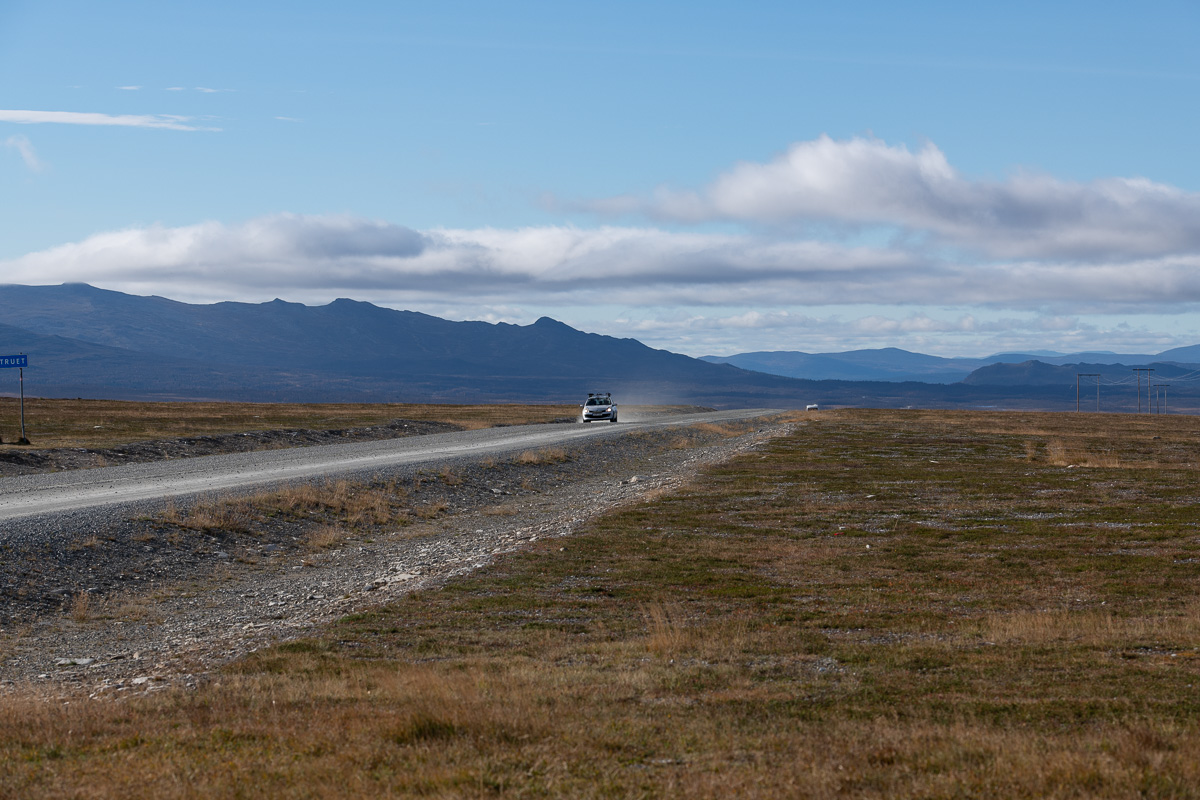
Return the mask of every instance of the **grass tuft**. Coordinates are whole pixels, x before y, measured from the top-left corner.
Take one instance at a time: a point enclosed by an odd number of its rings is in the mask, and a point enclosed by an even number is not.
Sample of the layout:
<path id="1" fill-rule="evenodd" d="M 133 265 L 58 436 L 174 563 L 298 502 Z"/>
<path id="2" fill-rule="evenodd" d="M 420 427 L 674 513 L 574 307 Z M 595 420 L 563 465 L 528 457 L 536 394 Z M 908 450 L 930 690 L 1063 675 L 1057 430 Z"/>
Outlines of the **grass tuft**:
<path id="1" fill-rule="evenodd" d="M 524 451 L 515 458 L 516 463 L 524 465 L 549 465 L 563 463 L 569 460 L 569 454 L 562 448 L 546 448 L 535 451 Z"/>
<path id="2" fill-rule="evenodd" d="M 344 544 L 349 536 L 348 532 L 340 526 L 324 524 L 311 531 L 304 537 L 303 545 L 306 549 L 315 551 L 334 548 Z"/>
<path id="3" fill-rule="evenodd" d="M 679 608 L 669 609 L 659 602 L 645 607 L 644 614 L 649 632 L 646 644 L 647 650 L 657 656 L 664 658 L 675 657 L 690 641 L 689 633 L 682 624 L 682 612 Z"/>
<path id="4" fill-rule="evenodd" d="M 78 623 L 84 623 L 90 621 L 94 616 L 94 612 L 92 596 L 88 591 L 80 591 L 73 594 L 68 606 L 68 613 L 72 620 Z"/>

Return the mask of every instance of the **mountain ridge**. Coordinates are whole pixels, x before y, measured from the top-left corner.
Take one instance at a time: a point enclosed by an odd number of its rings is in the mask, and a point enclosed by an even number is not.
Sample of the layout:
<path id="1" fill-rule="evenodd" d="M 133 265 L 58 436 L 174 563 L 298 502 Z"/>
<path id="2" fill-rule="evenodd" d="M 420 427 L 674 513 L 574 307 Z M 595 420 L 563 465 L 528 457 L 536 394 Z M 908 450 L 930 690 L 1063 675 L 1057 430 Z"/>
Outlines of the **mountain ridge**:
<path id="1" fill-rule="evenodd" d="M 46 397 L 91 397 L 117 399 L 200 399 L 278 402 L 577 402 L 590 391 L 612 391 L 622 403 L 675 403 L 716 407 L 770 407 L 841 406 L 1066 410 L 1074 407 L 1077 383 L 1071 369 L 1030 358 L 1031 366 L 1003 374 L 969 359 L 945 359 L 891 348 L 822 355 L 840 379 L 793 377 L 651 348 L 636 340 L 580 331 L 547 316 L 527 325 L 474 321 L 454 322 L 418 312 L 389 309 L 344 297 L 316 307 L 280 300 L 257 304 L 231 302 L 195 305 L 159 297 L 139 297 L 77 283 L 58 286 L 0 286 L 0 350 L 30 354 L 25 390 Z M 1170 390 L 1177 409 L 1200 408 L 1200 392 L 1185 386 Z M 1107 410 L 1136 410 L 1136 396 L 1132 389 L 1115 391 Z M 14 394 L 17 382 L 8 384 L 0 370 L 0 394 Z M 1130 366 L 1105 367 L 1117 383 Z M 1181 374 L 1163 367 L 1161 377 Z M 795 353 L 767 354 L 785 360 Z M 1166 352 L 1188 355 L 1189 347 Z"/>
<path id="2" fill-rule="evenodd" d="M 546 316 L 527 326 L 506 323 L 454 322 L 416 312 L 394 310 L 344 298 L 319 307 L 278 300 L 260 304 L 226 303 L 193 305 L 156 297 L 140 297 L 78 284 L 42 287 L 0 286 L 0 317 L 8 322 L 1 337 L 9 348 L 45 351 L 31 358 L 31 373 L 47 391 L 147 397 L 191 395 L 221 399 L 485 402 L 507 400 L 564 402 L 602 388 L 645 401 L 690 402 L 693 395 L 715 395 L 715 405 L 735 405 L 746 394 L 787 398 L 795 387 L 790 379 L 704 363 L 686 356 L 650 348 L 636 340 L 581 332 Z"/>
<path id="3" fill-rule="evenodd" d="M 700 358 L 711 363 L 725 363 L 747 369 L 790 377 L 814 380 L 878 380 L 892 382 L 914 381 L 947 384 L 969 381 L 975 372 L 999 364 L 1015 364 L 1035 362 L 1056 366 L 1079 364 L 1105 364 L 1114 365 L 1164 363 L 1200 364 L 1200 345 L 1176 348 L 1154 355 L 1087 352 L 1049 356 L 1026 353 L 1002 353 L 982 358 L 933 356 L 894 348 L 864 349 L 832 353 L 807 353 L 800 351 L 762 351 L 743 353 L 725 357 L 705 356 Z"/>

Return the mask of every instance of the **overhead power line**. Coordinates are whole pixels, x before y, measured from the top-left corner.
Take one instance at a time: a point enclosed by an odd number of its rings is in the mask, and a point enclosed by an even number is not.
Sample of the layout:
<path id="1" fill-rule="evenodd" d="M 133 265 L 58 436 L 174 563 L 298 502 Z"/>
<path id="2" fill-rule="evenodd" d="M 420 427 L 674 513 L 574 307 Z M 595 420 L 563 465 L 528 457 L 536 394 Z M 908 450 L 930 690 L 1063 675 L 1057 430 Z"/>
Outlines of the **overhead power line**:
<path id="1" fill-rule="evenodd" d="M 1137 374 L 1138 384 L 1138 413 L 1141 413 L 1141 372 L 1147 372 L 1147 399 L 1149 407 L 1150 373 L 1154 372 L 1155 368 L 1133 368 L 1133 372 Z"/>
<path id="2" fill-rule="evenodd" d="M 1076 412 L 1080 411 L 1080 378 L 1085 377 L 1092 377 L 1096 378 L 1096 411 L 1099 412 L 1100 406 L 1100 383 L 1101 373 L 1077 373 L 1076 394 Z"/>

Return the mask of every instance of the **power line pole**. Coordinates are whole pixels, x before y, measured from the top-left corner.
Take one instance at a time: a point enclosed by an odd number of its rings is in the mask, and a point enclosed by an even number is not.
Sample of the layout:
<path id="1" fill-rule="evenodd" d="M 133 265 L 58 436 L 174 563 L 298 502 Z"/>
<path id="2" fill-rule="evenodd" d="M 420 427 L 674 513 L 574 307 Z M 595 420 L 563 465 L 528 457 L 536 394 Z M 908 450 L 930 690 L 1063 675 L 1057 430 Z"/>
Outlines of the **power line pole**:
<path id="1" fill-rule="evenodd" d="M 1165 409 L 1167 397 L 1167 388 L 1171 385 L 1163 383 L 1164 384 L 1155 384 L 1156 393 L 1155 394 L 1156 403 L 1158 406 L 1158 414 L 1166 413 Z M 1161 401 L 1159 399 L 1159 394 L 1158 390 L 1162 388 Z"/>
<path id="2" fill-rule="evenodd" d="M 1137 374 L 1138 382 L 1137 390 L 1138 392 L 1138 413 L 1140 414 L 1142 409 L 1141 402 L 1141 372 L 1147 372 L 1147 405 L 1150 405 L 1149 395 L 1150 383 L 1150 377 L 1148 373 L 1155 371 L 1154 368 L 1133 368 L 1133 371 Z"/>
<path id="3" fill-rule="evenodd" d="M 1099 404 L 1100 390 L 1099 392 L 1101 374 L 1097 373 L 1077 373 L 1077 398 L 1076 411 L 1080 412 L 1080 378 L 1085 377 L 1092 377 L 1096 378 L 1096 411 L 1099 412 Z M 1140 396 L 1140 388 L 1139 393 Z"/>

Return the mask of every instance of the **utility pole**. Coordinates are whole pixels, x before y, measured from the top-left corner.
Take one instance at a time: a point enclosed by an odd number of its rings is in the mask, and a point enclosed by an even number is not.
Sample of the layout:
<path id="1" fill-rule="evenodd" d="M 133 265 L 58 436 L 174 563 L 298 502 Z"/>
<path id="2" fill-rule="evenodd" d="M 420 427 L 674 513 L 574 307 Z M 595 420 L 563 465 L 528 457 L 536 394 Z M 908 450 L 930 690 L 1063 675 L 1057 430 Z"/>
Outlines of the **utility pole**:
<path id="1" fill-rule="evenodd" d="M 1137 389 L 1138 393 L 1138 413 L 1141 414 L 1141 394 L 1140 390 L 1141 384 L 1141 372 L 1147 372 L 1147 405 L 1150 405 L 1149 395 L 1150 383 L 1150 377 L 1148 373 L 1155 371 L 1154 368 L 1133 368 L 1133 370 L 1137 375 L 1138 381 L 1138 385 Z"/>
<path id="2" fill-rule="evenodd" d="M 1092 377 L 1096 378 L 1096 411 L 1099 412 L 1099 402 L 1100 394 L 1099 390 L 1101 374 L 1097 373 L 1077 373 L 1077 398 L 1076 411 L 1080 412 L 1080 378 L 1085 377 Z M 1139 393 L 1140 396 L 1140 388 Z"/>
<path id="3" fill-rule="evenodd" d="M 1171 384 L 1155 384 L 1155 397 L 1158 408 L 1158 414 L 1166 413 L 1165 409 L 1167 397 L 1167 389 Z M 1162 389 L 1161 398 L 1160 402 L 1158 389 Z"/>

